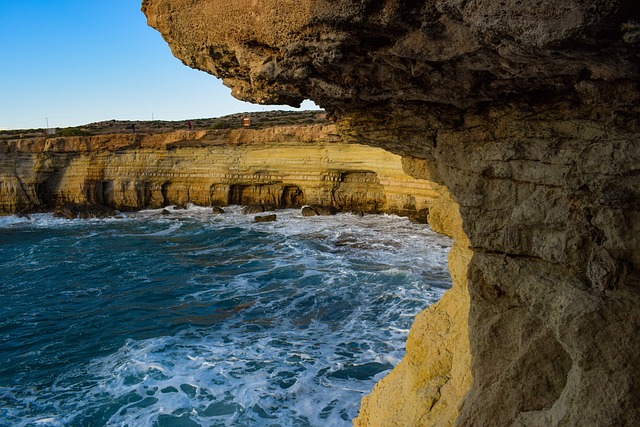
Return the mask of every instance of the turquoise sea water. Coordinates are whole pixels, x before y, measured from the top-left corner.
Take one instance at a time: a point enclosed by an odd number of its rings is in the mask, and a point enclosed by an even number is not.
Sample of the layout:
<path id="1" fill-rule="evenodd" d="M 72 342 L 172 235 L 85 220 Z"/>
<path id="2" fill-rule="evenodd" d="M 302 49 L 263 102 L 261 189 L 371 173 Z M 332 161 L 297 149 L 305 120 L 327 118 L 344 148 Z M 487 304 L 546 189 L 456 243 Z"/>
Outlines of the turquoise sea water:
<path id="1" fill-rule="evenodd" d="M 439 298 L 451 284 L 445 261 L 451 241 L 405 219 L 393 216 L 364 216 L 302 217 L 298 210 L 278 211 L 278 222 L 255 224 L 235 206 L 222 216 L 211 215 L 208 208 L 191 207 L 164 217 L 159 211 L 144 211 L 118 219 L 66 220 L 39 213 L 28 220 L 9 216 L 0 220 L 0 426 L 348 426 L 357 413 L 361 397 L 402 358 L 406 336 L 415 314 Z"/>

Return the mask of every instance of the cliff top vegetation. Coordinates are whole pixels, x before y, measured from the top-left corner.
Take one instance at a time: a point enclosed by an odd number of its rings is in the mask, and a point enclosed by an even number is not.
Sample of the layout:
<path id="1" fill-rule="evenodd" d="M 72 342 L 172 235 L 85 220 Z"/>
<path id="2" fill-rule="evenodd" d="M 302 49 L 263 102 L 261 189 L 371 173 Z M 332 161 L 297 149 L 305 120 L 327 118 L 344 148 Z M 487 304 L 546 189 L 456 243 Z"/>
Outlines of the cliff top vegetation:
<path id="1" fill-rule="evenodd" d="M 277 126 L 321 124 L 326 123 L 326 113 L 321 110 L 308 110 L 304 111 L 272 111 L 245 113 L 238 113 L 216 118 L 187 119 L 178 121 L 151 120 L 147 121 L 111 120 L 92 123 L 75 127 L 61 128 L 56 129 L 52 136 L 86 136 L 108 134 L 131 133 L 133 124 L 136 133 L 162 133 L 187 129 L 198 130 L 221 129 L 234 129 L 244 127 L 243 120 L 247 116 L 250 120 L 250 128 L 260 129 Z M 4 130 L 0 131 L 0 140 L 15 139 L 21 136 L 25 138 L 40 137 L 47 135 L 47 128 Z"/>

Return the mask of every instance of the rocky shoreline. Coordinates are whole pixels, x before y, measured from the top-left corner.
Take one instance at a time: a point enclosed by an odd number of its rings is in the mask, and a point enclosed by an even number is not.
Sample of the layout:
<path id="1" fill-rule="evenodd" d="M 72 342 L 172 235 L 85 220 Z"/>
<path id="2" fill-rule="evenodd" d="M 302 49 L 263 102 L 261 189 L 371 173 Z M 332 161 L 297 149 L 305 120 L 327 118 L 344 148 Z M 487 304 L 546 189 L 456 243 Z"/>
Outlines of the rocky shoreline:
<path id="1" fill-rule="evenodd" d="M 98 203 L 67 203 L 57 207 L 52 211 L 34 211 L 28 212 L 24 211 L 14 212 L 19 217 L 30 219 L 30 214 L 35 213 L 52 213 L 54 217 L 70 219 L 93 219 L 116 218 L 121 216 L 123 212 Z M 281 208 L 271 205 L 250 205 L 243 207 L 242 213 L 246 215 L 259 214 L 255 216 L 256 222 L 276 221 L 276 215 L 270 213 L 285 208 Z M 306 217 L 319 216 L 328 216 L 335 215 L 339 212 L 334 206 L 310 205 L 305 205 L 300 208 L 301 215 Z M 174 211 L 188 210 L 189 204 L 183 205 L 166 206 L 160 213 L 160 215 L 171 215 Z M 418 223 L 427 223 L 428 209 L 424 209 L 416 215 L 408 216 L 412 221 Z M 224 207 L 214 206 L 211 209 L 211 215 L 221 215 L 225 213 Z M 364 211 L 348 211 L 359 216 L 364 216 Z"/>
<path id="2" fill-rule="evenodd" d="M 325 214 L 340 212 L 369 213 L 393 213 L 425 222 L 428 209 L 439 198 L 438 185 L 426 180 L 413 178 L 405 172 L 402 158 L 380 149 L 344 143 L 336 133 L 334 125 L 279 126 L 257 129 L 178 131 L 155 134 L 110 134 L 90 136 L 9 139 L 0 144 L 0 214 L 28 214 L 33 212 L 54 211 L 67 218 L 108 216 L 117 211 L 131 211 L 192 204 L 222 208 L 229 205 L 252 206 L 255 213 L 284 208 L 307 208 L 306 213 Z"/>

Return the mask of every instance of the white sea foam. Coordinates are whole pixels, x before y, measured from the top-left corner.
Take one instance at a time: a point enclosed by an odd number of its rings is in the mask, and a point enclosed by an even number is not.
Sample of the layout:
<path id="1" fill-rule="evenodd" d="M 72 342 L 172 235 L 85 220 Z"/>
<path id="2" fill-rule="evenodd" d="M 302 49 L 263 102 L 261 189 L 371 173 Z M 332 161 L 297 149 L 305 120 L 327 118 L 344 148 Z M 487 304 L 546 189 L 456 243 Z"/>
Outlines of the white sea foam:
<path id="1" fill-rule="evenodd" d="M 400 217 L 340 214 L 332 217 L 303 217 L 298 210 L 277 211 L 278 222 L 253 224 L 253 215 L 243 215 L 240 207 L 227 207 L 225 215 L 210 215 L 210 209 L 189 205 L 186 210 L 169 210 L 170 215 L 162 215 L 160 209 L 128 214 L 118 222 L 127 225 L 123 231 L 112 231 L 106 219 L 93 222 L 101 231 L 87 230 L 80 236 L 89 241 L 102 232 L 137 238 L 137 244 L 124 250 L 121 258 L 112 261 L 124 265 L 146 245 L 171 247 L 171 256 L 199 267 L 186 278 L 178 278 L 192 290 L 177 296 L 171 310 L 190 316 L 194 325 L 146 339 L 130 339 L 115 352 L 74 367 L 58 377 L 52 387 L 28 393 L 24 390 L 0 389 L 2 399 L 16 404 L 8 415 L 20 425 L 82 425 L 101 419 L 104 425 L 170 425 L 187 424 L 240 426 L 273 425 L 348 426 L 357 414 L 360 398 L 401 359 L 411 318 L 429 303 L 437 300 L 449 285 L 446 269 L 446 254 L 451 241 L 427 228 Z M 37 214 L 27 224 L 24 219 L 0 219 L 0 228 L 21 227 L 45 228 L 68 227 L 86 228 L 86 223 Z M 97 285 L 89 291 L 69 290 L 69 297 L 99 296 L 108 289 Z M 223 243 L 241 250 L 237 255 L 210 240 L 225 232 L 230 234 Z M 157 285 L 146 271 L 131 272 L 131 280 Z M 19 405 L 43 408 L 51 413 L 32 416 L 19 409 Z M 253 238 L 255 247 L 242 247 L 243 240 Z M 54 237 L 48 245 L 58 244 Z"/>

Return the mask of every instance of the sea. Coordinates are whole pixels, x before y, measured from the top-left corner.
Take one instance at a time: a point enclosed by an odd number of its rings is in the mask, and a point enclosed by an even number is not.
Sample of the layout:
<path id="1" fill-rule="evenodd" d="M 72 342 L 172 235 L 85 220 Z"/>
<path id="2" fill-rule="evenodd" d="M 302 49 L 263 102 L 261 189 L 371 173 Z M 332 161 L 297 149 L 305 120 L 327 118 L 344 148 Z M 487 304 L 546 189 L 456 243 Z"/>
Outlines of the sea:
<path id="1" fill-rule="evenodd" d="M 69 220 L 42 213 L 26 218 L 0 216 L 0 426 L 349 426 L 357 415 L 362 397 L 402 359 L 409 329 L 416 314 L 438 300 L 451 285 L 446 259 L 452 240 L 408 219 L 391 215 L 352 215 L 305 217 L 297 210 L 278 210 L 276 222 L 253 223 L 253 215 L 243 215 L 239 206 L 228 207 L 223 215 L 213 215 L 210 209 L 191 205 L 185 210 L 149 210 L 107 219 Z"/>

